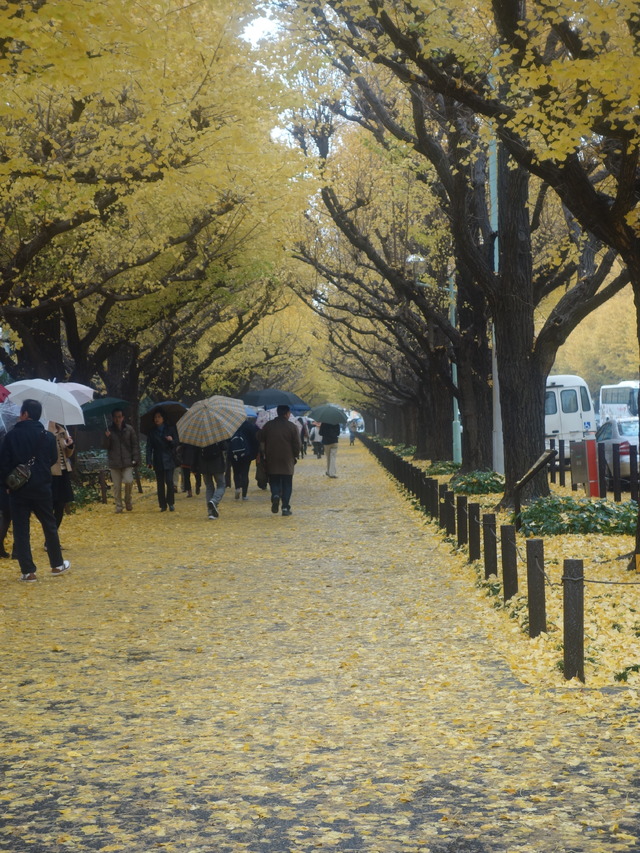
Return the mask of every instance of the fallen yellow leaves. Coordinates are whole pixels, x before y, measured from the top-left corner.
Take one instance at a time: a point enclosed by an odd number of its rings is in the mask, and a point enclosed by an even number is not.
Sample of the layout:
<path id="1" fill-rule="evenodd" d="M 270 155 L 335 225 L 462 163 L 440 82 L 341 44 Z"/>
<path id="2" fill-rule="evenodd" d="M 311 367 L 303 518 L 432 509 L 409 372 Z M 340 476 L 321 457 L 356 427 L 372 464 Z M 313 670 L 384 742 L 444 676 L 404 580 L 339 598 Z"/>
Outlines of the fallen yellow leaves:
<path id="1" fill-rule="evenodd" d="M 43 579 L 27 591 L 14 580 L 12 564 L 3 575 L 1 667 L 10 676 L 0 689 L 0 708 L 6 729 L 0 846 L 17 853 L 77 851 L 199 853 L 304 853 L 316 849 L 394 853 L 470 850 L 548 853 L 571 849 L 590 852 L 634 850 L 638 735 L 632 690 L 608 694 L 567 687 L 558 674 L 540 667 L 554 633 L 530 643 L 504 611 L 493 609 L 475 583 L 474 571 L 430 530 L 361 447 L 340 449 L 341 480 L 327 484 L 320 461 L 305 459 L 296 470 L 292 518 L 272 517 L 268 497 L 252 487 L 249 502 L 224 501 L 216 524 L 207 521 L 204 502 L 180 500 L 171 520 L 158 513 L 150 489 L 126 517 L 101 506 L 63 520 L 63 543 L 74 567 L 63 579 Z M 536 686 L 523 685 L 523 668 Z"/>

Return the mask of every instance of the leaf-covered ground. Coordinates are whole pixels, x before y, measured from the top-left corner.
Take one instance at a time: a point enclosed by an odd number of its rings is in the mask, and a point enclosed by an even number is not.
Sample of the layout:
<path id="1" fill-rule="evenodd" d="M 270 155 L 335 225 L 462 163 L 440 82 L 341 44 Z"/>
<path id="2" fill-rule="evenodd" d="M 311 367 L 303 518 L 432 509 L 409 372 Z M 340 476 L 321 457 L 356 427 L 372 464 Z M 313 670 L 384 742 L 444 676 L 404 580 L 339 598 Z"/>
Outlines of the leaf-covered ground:
<path id="1" fill-rule="evenodd" d="M 0 849 L 20 853 L 73 851 L 305 853 L 319 849 L 381 853 L 532 853 L 640 850 L 637 693 L 626 688 L 599 690 L 522 682 L 499 648 L 531 648 L 515 621 L 492 609 L 473 581 L 473 571 L 425 522 L 363 447 L 340 445 L 338 480 L 325 478 L 323 462 L 309 456 L 297 466 L 291 518 L 271 515 L 268 497 L 252 484 L 248 503 L 225 496 L 219 521 L 207 521 L 203 499 L 179 496 L 176 513 L 159 513 L 149 485 L 131 513 L 116 516 L 108 505 L 65 517 L 62 539 L 73 570 L 60 578 L 47 577 L 45 556 L 34 536 L 42 577 L 36 585 L 18 584 L 16 563 L 2 563 L 0 712 L 3 724 Z"/>

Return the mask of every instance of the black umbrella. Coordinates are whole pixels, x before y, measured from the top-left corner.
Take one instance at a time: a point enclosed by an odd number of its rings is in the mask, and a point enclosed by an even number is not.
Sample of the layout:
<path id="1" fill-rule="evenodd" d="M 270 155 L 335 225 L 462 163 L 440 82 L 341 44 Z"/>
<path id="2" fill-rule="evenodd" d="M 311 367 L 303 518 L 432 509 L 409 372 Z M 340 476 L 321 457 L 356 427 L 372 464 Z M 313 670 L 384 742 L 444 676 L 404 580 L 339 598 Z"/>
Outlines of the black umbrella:
<path id="1" fill-rule="evenodd" d="M 273 389 L 263 389 L 255 391 L 250 391 L 240 397 L 244 403 L 254 406 L 267 408 L 271 408 L 281 405 L 288 405 L 292 408 L 295 406 L 304 411 L 308 410 L 311 407 L 295 393 L 271 388 Z"/>
<path id="2" fill-rule="evenodd" d="M 154 426 L 154 416 L 158 410 L 162 410 L 165 415 L 165 422 L 175 425 L 188 409 L 188 407 L 182 403 L 177 401 L 165 401 L 154 404 L 140 419 L 140 432 L 147 436 Z"/>

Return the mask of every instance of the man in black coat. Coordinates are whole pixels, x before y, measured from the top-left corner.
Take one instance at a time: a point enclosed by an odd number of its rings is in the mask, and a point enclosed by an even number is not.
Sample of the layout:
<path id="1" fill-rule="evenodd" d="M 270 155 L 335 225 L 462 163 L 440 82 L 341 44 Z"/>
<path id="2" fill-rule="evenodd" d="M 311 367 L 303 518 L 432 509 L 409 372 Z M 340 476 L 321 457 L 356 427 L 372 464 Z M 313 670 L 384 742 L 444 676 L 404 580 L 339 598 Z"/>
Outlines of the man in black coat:
<path id="1" fill-rule="evenodd" d="M 7 435 L 0 449 L 0 484 L 5 484 L 8 475 L 18 464 L 29 464 L 31 471 L 30 479 L 18 490 L 9 492 L 14 540 L 14 548 L 22 573 L 21 581 L 36 581 L 36 567 L 33 561 L 30 540 L 30 516 L 32 511 L 42 526 L 52 575 L 58 575 L 70 569 L 70 563 L 62 558 L 57 526 L 53 510 L 51 484 L 51 467 L 57 460 L 56 441 L 52 433 L 48 432 L 40 421 L 42 406 L 37 400 L 26 400 L 22 403 L 19 420 Z"/>

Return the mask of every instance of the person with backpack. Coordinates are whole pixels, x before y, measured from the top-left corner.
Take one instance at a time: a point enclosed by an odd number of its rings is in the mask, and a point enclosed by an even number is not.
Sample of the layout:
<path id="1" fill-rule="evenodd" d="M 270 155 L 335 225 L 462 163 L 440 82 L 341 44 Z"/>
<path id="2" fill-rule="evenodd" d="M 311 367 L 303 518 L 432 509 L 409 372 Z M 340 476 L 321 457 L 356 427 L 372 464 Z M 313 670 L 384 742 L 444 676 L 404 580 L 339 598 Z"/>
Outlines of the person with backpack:
<path id="1" fill-rule="evenodd" d="M 229 454 L 235 489 L 235 500 L 248 500 L 249 471 L 251 463 L 257 456 L 259 449 L 259 444 L 257 436 L 258 430 L 254 419 L 246 419 L 229 441 Z"/>

